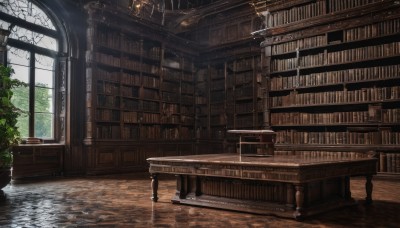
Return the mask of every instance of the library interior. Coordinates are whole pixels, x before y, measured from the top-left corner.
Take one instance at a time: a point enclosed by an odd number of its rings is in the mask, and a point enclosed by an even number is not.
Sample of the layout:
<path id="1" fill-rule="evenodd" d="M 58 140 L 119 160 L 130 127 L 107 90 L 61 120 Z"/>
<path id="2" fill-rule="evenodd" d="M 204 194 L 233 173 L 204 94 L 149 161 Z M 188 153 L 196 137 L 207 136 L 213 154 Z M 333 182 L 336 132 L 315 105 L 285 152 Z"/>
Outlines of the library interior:
<path id="1" fill-rule="evenodd" d="M 394 0 L 82 0 L 1 0 L 0 9 L 0 227 L 308 227 L 398 227 L 400 222 L 400 1 Z"/>

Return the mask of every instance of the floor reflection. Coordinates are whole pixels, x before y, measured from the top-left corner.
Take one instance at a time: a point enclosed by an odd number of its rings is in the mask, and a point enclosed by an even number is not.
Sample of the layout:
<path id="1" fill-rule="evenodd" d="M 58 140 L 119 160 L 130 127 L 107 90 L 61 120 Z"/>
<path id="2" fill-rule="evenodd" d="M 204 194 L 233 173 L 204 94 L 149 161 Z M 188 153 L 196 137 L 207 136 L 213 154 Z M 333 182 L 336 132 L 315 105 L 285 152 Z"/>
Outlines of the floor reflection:
<path id="1" fill-rule="evenodd" d="M 5 201 L 0 203 L 0 227 L 208 227 L 331 227 L 398 227 L 400 220 L 398 213 L 400 209 L 400 181 L 374 180 L 373 204 L 370 208 L 363 205 L 365 194 L 364 179 L 355 179 L 351 181 L 353 197 L 361 202 L 356 206 L 312 217 L 302 222 L 270 216 L 265 216 L 214 209 L 171 204 L 170 200 L 175 190 L 175 182 L 173 177 L 165 177 L 161 176 L 159 184 L 159 199 L 156 204 L 150 200 L 151 192 L 149 175 L 144 173 L 140 174 L 70 178 L 36 179 L 17 181 L 3 189 L 7 196 Z"/>

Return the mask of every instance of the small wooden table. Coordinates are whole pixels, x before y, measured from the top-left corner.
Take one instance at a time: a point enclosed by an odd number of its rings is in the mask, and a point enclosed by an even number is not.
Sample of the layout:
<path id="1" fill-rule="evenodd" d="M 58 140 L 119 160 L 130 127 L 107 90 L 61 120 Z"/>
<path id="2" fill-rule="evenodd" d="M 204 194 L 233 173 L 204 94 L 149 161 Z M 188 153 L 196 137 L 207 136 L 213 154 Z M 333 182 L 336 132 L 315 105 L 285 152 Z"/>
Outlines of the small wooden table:
<path id="1" fill-rule="evenodd" d="M 171 202 L 176 203 L 226 209 L 261 214 L 268 214 L 299 219 L 315 214 L 341 207 L 355 204 L 350 192 L 350 176 L 366 176 L 366 203 L 372 203 L 372 177 L 376 172 L 377 158 L 345 158 L 341 159 L 333 158 L 305 158 L 293 156 L 245 157 L 234 154 L 211 154 L 205 155 L 179 156 L 151 158 L 146 160 L 151 164 L 149 169 L 152 179 L 152 200 L 157 202 L 158 174 L 162 173 L 173 174 L 177 176 L 177 187 L 175 195 Z"/>

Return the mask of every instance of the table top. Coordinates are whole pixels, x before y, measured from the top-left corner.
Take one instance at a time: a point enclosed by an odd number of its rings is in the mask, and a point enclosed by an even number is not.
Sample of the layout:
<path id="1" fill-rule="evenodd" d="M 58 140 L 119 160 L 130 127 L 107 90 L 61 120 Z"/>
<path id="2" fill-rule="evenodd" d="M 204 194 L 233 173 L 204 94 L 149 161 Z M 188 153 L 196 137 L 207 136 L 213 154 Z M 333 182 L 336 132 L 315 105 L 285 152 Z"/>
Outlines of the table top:
<path id="1" fill-rule="evenodd" d="M 376 174 L 376 170 L 377 158 L 345 158 L 323 157 L 308 158 L 292 155 L 294 156 L 246 157 L 236 154 L 207 154 L 205 155 L 194 155 L 148 158 L 147 160 L 150 164 L 149 173 L 166 173 L 178 175 L 212 176 L 226 178 L 232 178 L 271 181 L 275 181 L 291 183 L 301 183 L 330 178 L 349 176 L 372 175 Z"/>
<path id="2" fill-rule="evenodd" d="M 353 158 L 349 157 L 345 158 L 325 157 L 305 157 L 293 155 L 286 156 L 282 155 L 266 156 L 241 156 L 238 154 L 206 154 L 204 155 L 195 155 L 179 156 L 161 157 L 149 158 L 146 160 L 150 163 L 157 161 L 166 162 L 187 163 L 188 164 L 193 163 L 216 164 L 232 165 L 253 166 L 286 167 L 300 167 L 315 166 L 331 164 L 350 163 L 356 163 L 366 161 L 376 161 L 376 158 Z"/>

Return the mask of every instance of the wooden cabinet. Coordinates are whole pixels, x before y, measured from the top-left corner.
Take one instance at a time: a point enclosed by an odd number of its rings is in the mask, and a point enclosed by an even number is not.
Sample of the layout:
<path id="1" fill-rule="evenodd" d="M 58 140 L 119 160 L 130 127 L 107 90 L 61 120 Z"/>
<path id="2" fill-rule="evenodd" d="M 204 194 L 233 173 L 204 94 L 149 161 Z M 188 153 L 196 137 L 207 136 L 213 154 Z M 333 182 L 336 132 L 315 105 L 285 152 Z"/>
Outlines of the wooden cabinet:
<path id="1" fill-rule="evenodd" d="M 64 145 L 20 145 L 13 148 L 13 158 L 12 177 L 15 179 L 26 177 L 38 176 L 53 175 L 61 175 L 63 171 L 63 167 Z"/>
<path id="2" fill-rule="evenodd" d="M 400 54 L 400 38 L 397 33 L 400 26 L 400 8 L 395 1 L 293 1 L 289 4 L 276 4 L 265 12 L 266 36 L 263 46 L 265 50 L 265 57 L 268 62 L 264 69 L 268 79 L 268 126 L 277 132 L 276 149 L 284 151 L 307 151 L 314 153 L 337 151 L 337 152 L 372 151 L 380 153 L 381 164 L 379 172 L 400 172 L 398 168 L 398 154 L 400 147 L 400 123 L 398 116 L 400 101 L 400 80 L 398 58 Z"/>

